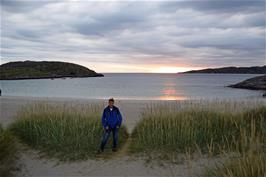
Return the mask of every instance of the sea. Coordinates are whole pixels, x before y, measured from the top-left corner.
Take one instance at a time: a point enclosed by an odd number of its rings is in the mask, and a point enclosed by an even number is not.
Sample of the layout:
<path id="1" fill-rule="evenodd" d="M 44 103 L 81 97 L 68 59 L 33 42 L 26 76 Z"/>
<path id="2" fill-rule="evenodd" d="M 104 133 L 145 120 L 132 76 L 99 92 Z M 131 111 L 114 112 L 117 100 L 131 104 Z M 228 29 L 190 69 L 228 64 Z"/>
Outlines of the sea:
<path id="1" fill-rule="evenodd" d="M 242 89 L 229 88 L 228 85 L 237 83 L 246 79 L 254 77 L 259 75 L 253 74 L 159 74 L 151 73 L 147 74 L 139 73 L 104 73 L 105 77 L 73 78 L 43 79 L 17 80 L 0 80 L 0 86 L 3 96 L 14 96 L 37 97 L 51 97 L 76 98 L 99 99 L 107 99 L 111 97 L 122 100 L 177 100 L 200 99 L 213 99 L 226 98 L 224 99 L 246 98 L 250 99 L 257 98 L 261 98 L 263 93 L 262 91 L 258 91 Z"/>

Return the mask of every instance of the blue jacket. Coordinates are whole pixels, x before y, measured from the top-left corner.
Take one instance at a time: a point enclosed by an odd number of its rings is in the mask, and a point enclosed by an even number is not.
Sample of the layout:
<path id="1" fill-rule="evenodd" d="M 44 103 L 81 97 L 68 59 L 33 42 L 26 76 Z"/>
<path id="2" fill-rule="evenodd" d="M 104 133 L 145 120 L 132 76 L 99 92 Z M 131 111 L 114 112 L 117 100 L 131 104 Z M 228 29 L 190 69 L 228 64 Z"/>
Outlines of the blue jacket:
<path id="1" fill-rule="evenodd" d="M 104 110 L 103 112 L 102 119 L 102 124 L 105 129 L 107 125 L 110 128 L 116 128 L 114 127 L 119 126 L 120 128 L 122 121 L 122 116 L 118 108 L 114 106 L 113 105 L 113 110 L 111 111 L 109 107 L 108 105 Z"/>

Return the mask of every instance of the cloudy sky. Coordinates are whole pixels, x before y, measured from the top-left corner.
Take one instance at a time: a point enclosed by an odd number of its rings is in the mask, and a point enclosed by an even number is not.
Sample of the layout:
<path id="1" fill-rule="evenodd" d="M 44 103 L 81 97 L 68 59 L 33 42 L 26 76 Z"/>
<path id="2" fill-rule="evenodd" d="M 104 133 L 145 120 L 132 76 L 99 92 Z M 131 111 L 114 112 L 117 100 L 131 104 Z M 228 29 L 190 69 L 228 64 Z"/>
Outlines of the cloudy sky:
<path id="1" fill-rule="evenodd" d="M 29 0 L 25 1 L 17 0 L 1 0 L 1 63 L 20 60 L 52 60 L 72 62 L 83 65 L 98 72 L 174 72 L 209 67 L 266 65 L 265 44 L 265 22 L 265 0 L 231 0 L 157 1 L 112 1 L 107 2 L 101 1 L 95 2 L 83 0 L 47 0 L 39 1 Z"/>

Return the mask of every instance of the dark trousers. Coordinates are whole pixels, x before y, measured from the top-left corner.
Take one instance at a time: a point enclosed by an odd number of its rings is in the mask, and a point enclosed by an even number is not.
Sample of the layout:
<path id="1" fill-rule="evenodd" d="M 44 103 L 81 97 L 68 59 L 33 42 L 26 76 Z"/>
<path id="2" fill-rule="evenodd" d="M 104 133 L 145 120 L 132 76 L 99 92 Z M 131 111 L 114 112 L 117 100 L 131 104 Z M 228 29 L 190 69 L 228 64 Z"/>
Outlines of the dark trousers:
<path id="1" fill-rule="evenodd" d="M 115 149 L 117 145 L 118 137 L 118 129 L 116 128 L 108 128 L 107 131 L 106 129 L 102 138 L 101 146 L 100 147 L 102 151 L 103 151 L 106 144 L 110 136 L 110 135 L 112 131 L 113 139 L 113 144 L 112 148 Z"/>

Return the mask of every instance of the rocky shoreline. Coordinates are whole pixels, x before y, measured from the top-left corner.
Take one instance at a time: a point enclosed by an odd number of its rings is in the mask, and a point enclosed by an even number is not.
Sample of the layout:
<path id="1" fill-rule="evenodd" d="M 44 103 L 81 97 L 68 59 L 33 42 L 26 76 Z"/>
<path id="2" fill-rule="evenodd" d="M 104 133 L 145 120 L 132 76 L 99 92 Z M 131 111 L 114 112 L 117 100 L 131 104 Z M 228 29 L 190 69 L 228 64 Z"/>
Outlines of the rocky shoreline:
<path id="1" fill-rule="evenodd" d="M 248 79 L 243 81 L 236 84 L 230 85 L 227 87 L 236 88 L 244 89 L 257 90 L 264 90 L 265 92 L 263 95 L 263 97 L 266 97 L 266 79 L 266 75 L 262 75 L 264 76 L 259 76 Z"/>
<path id="2" fill-rule="evenodd" d="M 199 70 L 193 70 L 184 72 L 182 73 L 189 74 L 201 73 L 204 74 L 206 73 L 211 74 L 266 74 L 266 64 L 265 66 L 261 66 L 245 67 L 232 67 L 214 68 L 210 68 Z"/>
<path id="3" fill-rule="evenodd" d="M 68 76 L 69 75 L 59 76 L 49 76 L 45 77 L 47 76 L 39 77 L 24 77 L 10 78 L 0 79 L 1 80 L 23 80 L 38 79 L 53 79 L 51 80 L 56 79 L 64 79 L 71 78 L 69 79 L 76 78 L 80 78 L 95 77 L 104 77 L 104 75 L 99 73 L 98 73 L 94 75 L 75 76 L 70 75 Z"/>

